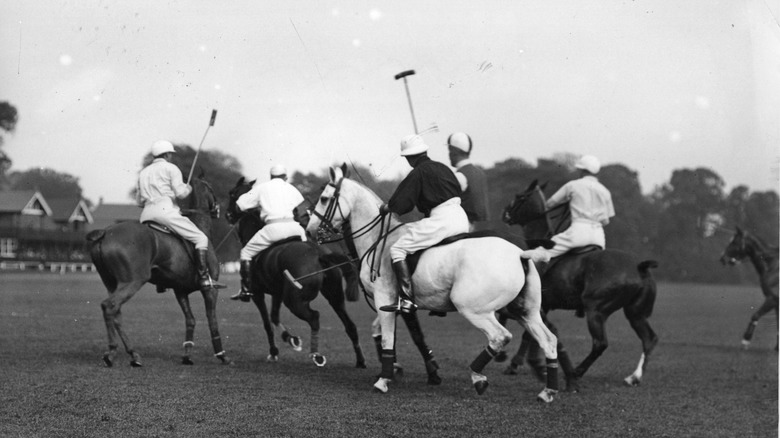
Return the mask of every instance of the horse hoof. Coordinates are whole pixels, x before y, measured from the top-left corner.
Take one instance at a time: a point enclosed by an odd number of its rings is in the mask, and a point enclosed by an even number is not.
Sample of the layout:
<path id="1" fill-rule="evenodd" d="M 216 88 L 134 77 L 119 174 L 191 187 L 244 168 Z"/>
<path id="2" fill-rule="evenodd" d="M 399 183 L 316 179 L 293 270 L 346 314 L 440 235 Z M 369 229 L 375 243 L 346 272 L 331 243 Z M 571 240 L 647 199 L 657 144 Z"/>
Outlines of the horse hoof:
<path id="1" fill-rule="evenodd" d="M 356 364 L 356 368 L 362 369 L 366 369 L 367 367 L 365 363 L 365 361 L 358 361 Z"/>
<path id="2" fill-rule="evenodd" d="M 501 363 L 507 360 L 508 356 L 506 352 L 505 351 L 501 351 L 493 358 L 494 362 Z"/>
<path id="3" fill-rule="evenodd" d="M 103 355 L 103 360 L 107 368 L 108 366 L 109 368 L 113 366 L 113 361 L 109 353 L 107 353 Z"/>
<path id="4" fill-rule="evenodd" d="M 234 364 L 232 360 L 227 356 L 223 353 L 219 353 L 221 354 L 214 355 L 221 361 L 221 364 L 226 365 L 232 365 Z"/>
<path id="5" fill-rule="evenodd" d="M 277 355 L 269 354 L 266 359 L 266 362 L 278 362 L 278 357 Z"/>
<path id="6" fill-rule="evenodd" d="M 537 396 L 537 400 L 544 403 L 551 403 L 554 399 L 554 395 L 558 393 L 558 391 L 552 389 L 546 388 Z"/>
<path id="7" fill-rule="evenodd" d="M 641 380 L 637 378 L 633 375 L 630 376 L 625 378 L 624 382 L 626 386 L 633 387 L 640 386 L 641 382 Z"/>
<path id="8" fill-rule="evenodd" d="M 390 379 L 380 377 L 375 383 L 373 386 L 373 392 L 384 394 L 388 392 L 389 386 L 388 388 L 388 383 Z"/>
<path id="9" fill-rule="evenodd" d="M 180 362 L 184 365 L 194 365 L 194 363 L 190 358 L 189 356 L 183 356 L 182 358 L 182 362 Z"/>
<path id="10" fill-rule="evenodd" d="M 440 376 L 434 372 L 434 373 L 428 375 L 427 385 L 439 385 L 443 382 Z"/>
<path id="11" fill-rule="evenodd" d="M 399 377 L 403 377 L 404 375 L 404 371 L 403 367 L 397 364 L 394 364 L 394 376 Z"/>
<path id="12" fill-rule="evenodd" d="M 518 374 L 517 367 L 515 367 L 511 365 L 510 365 L 506 367 L 503 372 L 504 375 L 516 375 Z"/>
<path id="13" fill-rule="evenodd" d="M 302 342 L 299 336 L 291 336 L 287 339 L 289 344 L 293 349 L 294 351 L 298 352 L 302 351 Z"/>
<path id="14" fill-rule="evenodd" d="M 141 362 L 137 360 L 131 360 L 130 365 L 135 368 L 139 368 L 143 366 Z"/>
<path id="15" fill-rule="evenodd" d="M 483 380 L 474 383 L 474 386 L 476 390 L 478 395 L 482 395 L 487 389 L 489 385 L 488 381 L 487 380 Z"/>
<path id="16" fill-rule="evenodd" d="M 743 339 L 742 341 L 741 339 L 741 345 L 743 350 L 747 350 L 749 347 L 752 341 Z"/>
<path id="17" fill-rule="evenodd" d="M 315 365 L 319 367 L 324 367 L 327 362 L 326 357 L 318 353 L 313 353 L 315 354 L 311 354 L 311 358 Z"/>

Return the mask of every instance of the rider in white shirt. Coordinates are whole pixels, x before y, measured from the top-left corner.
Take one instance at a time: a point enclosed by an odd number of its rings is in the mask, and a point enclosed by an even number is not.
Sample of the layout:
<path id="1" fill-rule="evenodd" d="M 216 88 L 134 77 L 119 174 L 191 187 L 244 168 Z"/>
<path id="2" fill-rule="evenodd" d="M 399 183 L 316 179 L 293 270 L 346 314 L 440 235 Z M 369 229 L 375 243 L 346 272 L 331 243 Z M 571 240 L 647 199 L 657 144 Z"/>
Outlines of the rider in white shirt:
<path id="1" fill-rule="evenodd" d="M 605 245 L 605 236 L 603 228 L 615 214 L 614 208 L 609 190 L 601 184 L 595 176 L 599 171 L 601 167 L 599 160 L 595 156 L 585 155 L 577 163 L 575 167 L 580 170 L 580 178 L 567 183 L 546 201 L 546 208 L 550 209 L 568 201 L 571 214 L 571 226 L 564 231 L 552 237 L 555 246 L 550 249 L 540 247 L 524 252 L 523 257 L 538 260 L 559 256 L 576 247 L 591 245 L 598 245 L 603 249 Z"/>
<path id="2" fill-rule="evenodd" d="M 154 160 L 139 173 L 137 192 L 137 203 L 144 208 L 140 217 L 141 222 L 151 221 L 156 222 L 169 228 L 186 240 L 194 243 L 197 254 L 197 269 L 199 277 L 199 284 L 202 290 L 221 286 L 211 280 L 208 268 L 208 256 L 209 244 L 208 237 L 188 218 L 182 215 L 175 199 L 184 199 L 192 192 L 192 187 L 184 182 L 180 169 L 170 161 L 175 150 L 171 142 L 164 140 L 159 140 L 152 145 L 151 152 Z"/>
<path id="3" fill-rule="evenodd" d="M 287 182 L 287 172 L 283 165 L 274 165 L 270 172 L 271 180 L 261 183 L 256 183 L 251 190 L 239 197 L 235 204 L 241 212 L 259 207 L 261 220 L 265 223 L 264 227 L 257 232 L 243 248 L 240 253 L 241 290 L 229 298 L 248 302 L 252 295 L 250 285 L 251 273 L 251 262 L 254 257 L 275 242 L 298 235 L 302 241 L 306 241 L 305 229 L 295 220 L 294 209 L 305 200 L 300 192 L 292 185 Z"/>

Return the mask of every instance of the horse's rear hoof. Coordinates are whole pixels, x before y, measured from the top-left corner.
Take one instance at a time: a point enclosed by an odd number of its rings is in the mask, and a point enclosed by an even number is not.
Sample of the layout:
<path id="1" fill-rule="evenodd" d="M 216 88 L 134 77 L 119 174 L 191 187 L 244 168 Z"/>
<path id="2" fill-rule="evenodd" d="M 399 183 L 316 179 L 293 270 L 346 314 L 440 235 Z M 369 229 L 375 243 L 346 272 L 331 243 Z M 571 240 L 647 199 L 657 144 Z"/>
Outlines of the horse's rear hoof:
<path id="1" fill-rule="evenodd" d="M 641 380 L 636 377 L 637 376 L 632 375 L 630 376 L 629 376 L 624 379 L 624 383 L 626 386 L 633 387 L 640 386 L 641 382 Z"/>
<path id="2" fill-rule="evenodd" d="M 493 361 L 499 363 L 501 363 L 507 360 L 508 358 L 508 356 L 506 352 L 505 351 L 501 351 L 494 357 Z"/>
<path id="3" fill-rule="evenodd" d="M 184 365 L 194 365 L 194 363 L 190 358 L 189 356 L 183 356 L 182 358 L 182 362 L 180 362 Z"/>
<path id="4" fill-rule="evenodd" d="M 442 381 L 441 377 L 435 372 L 434 372 L 428 375 L 427 385 L 439 385 L 443 382 Z"/>
<path id="5" fill-rule="evenodd" d="M 356 364 L 356 368 L 362 369 L 366 369 L 367 367 L 365 363 L 365 361 L 358 361 Z"/>
<path id="6" fill-rule="evenodd" d="M 319 367 L 324 367 L 327 362 L 326 357 L 318 353 L 313 353 L 315 354 L 311 354 L 311 358 L 315 365 Z"/>
<path id="7" fill-rule="evenodd" d="M 139 368 L 143 366 L 141 362 L 137 360 L 131 360 L 130 365 L 135 368 Z"/>
<path id="8" fill-rule="evenodd" d="M 380 377 L 378 379 L 373 386 L 373 392 L 378 393 L 384 394 L 388 392 L 388 383 L 390 379 Z"/>
<path id="9" fill-rule="evenodd" d="M 579 383 L 578 379 L 572 379 L 574 378 L 570 379 L 567 379 L 566 383 L 566 387 L 565 391 L 571 393 L 579 393 L 580 391 Z"/>
<path id="10" fill-rule="evenodd" d="M 299 336 L 291 336 L 287 339 L 289 344 L 293 349 L 294 351 L 298 352 L 302 351 L 302 342 Z"/>
<path id="11" fill-rule="evenodd" d="M 474 383 L 474 386 L 478 395 L 482 395 L 487 389 L 489 385 L 489 384 L 487 380 L 483 380 Z"/>
<path id="12" fill-rule="evenodd" d="M 113 361 L 109 353 L 107 353 L 103 355 L 103 360 L 107 368 L 108 366 L 109 368 L 113 366 Z"/>
<path id="13" fill-rule="evenodd" d="M 558 393 L 558 391 L 552 389 L 546 388 L 537 396 L 537 400 L 544 403 L 551 403 L 554 399 L 554 395 Z"/>
<path id="14" fill-rule="evenodd" d="M 266 359 L 266 362 L 278 362 L 278 357 L 277 355 L 269 354 Z"/>
<path id="15" fill-rule="evenodd" d="M 518 368 L 512 364 L 511 364 L 505 368 L 503 372 L 504 375 L 517 375 L 518 373 Z"/>

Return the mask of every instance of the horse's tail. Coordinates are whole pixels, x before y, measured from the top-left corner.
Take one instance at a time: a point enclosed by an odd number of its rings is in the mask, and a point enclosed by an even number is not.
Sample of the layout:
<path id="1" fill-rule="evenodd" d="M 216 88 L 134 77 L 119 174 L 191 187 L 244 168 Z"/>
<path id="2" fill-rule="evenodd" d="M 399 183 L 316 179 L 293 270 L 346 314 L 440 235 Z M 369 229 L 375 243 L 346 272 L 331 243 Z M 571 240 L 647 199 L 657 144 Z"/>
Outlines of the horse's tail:
<path id="1" fill-rule="evenodd" d="M 109 291 L 114 291 L 117 286 L 117 282 L 113 275 L 111 275 L 105 264 L 103 256 L 102 243 L 106 235 L 105 230 L 104 229 L 90 231 L 85 237 L 88 245 L 91 258 L 104 284 Z"/>
<path id="2" fill-rule="evenodd" d="M 658 262 L 654 260 L 647 260 L 637 264 L 637 269 L 641 280 L 639 296 L 624 310 L 628 313 L 647 318 L 651 316 L 656 296 L 656 283 L 650 270 L 658 267 Z"/>
<path id="3" fill-rule="evenodd" d="M 345 294 L 347 301 L 356 302 L 359 298 L 359 280 L 357 270 L 347 255 L 333 252 L 335 253 L 320 254 L 320 261 L 324 268 L 327 268 L 339 264 L 339 270 L 346 281 L 346 287 Z M 325 275 L 333 275 L 335 270 L 333 269 L 325 272 Z"/>

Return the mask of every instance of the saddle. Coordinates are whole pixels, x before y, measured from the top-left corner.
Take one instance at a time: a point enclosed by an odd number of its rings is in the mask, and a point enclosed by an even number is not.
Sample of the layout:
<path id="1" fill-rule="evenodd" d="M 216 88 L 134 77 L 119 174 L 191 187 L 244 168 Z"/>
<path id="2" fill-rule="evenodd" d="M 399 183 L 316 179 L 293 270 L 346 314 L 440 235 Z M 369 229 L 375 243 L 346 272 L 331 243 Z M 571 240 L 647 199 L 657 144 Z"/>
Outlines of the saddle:
<path id="1" fill-rule="evenodd" d="M 170 235 L 181 241 L 184 246 L 185 250 L 193 263 L 196 261 L 195 249 L 194 244 L 187 240 L 170 228 L 157 222 L 151 220 L 142 222 L 142 224 L 155 231 Z M 166 287 L 162 285 L 156 285 L 156 289 L 158 293 L 163 293 L 167 291 Z"/>
<path id="2" fill-rule="evenodd" d="M 464 239 L 488 237 L 501 237 L 495 231 L 489 230 L 481 230 L 477 231 L 457 234 L 444 239 L 432 246 L 408 255 L 406 259 L 407 265 L 409 267 L 410 275 L 413 275 L 417 266 L 419 259 L 424 252 L 431 248 L 447 245 Z"/>
<path id="3" fill-rule="evenodd" d="M 571 256 L 575 256 L 585 254 L 591 252 L 603 250 L 600 246 L 593 244 L 580 247 L 576 247 L 571 249 L 565 253 L 559 256 L 551 258 L 549 262 L 545 268 L 544 266 L 544 271 L 549 271 L 552 266 L 559 261 L 567 258 Z"/>

